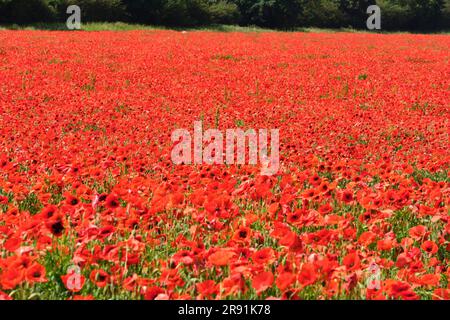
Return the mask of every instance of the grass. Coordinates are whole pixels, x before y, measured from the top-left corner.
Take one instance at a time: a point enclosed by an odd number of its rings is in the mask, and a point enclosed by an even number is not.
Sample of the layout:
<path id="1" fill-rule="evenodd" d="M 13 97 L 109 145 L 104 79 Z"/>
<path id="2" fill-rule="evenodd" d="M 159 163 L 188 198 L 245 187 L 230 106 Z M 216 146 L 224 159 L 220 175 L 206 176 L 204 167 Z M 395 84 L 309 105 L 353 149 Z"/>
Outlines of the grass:
<path id="1" fill-rule="evenodd" d="M 227 32 L 294 32 L 317 33 L 335 33 L 339 32 L 362 33 L 376 33 L 369 30 L 359 30 L 351 28 L 343 28 L 335 29 L 308 27 L 309 28 L 297 28 L 287 31 L 263 28 L 255 26 L 217 25 L 190 27 L 170 27 L 148 25 L 136 24 L 131 24 L 123 22 L 92 22 L 88 23 L 82 23 L 82 31 L 120 31 L 143 30 L 175 30 L 180 31 L 184 30 L 193 31 L 204 31 Z M 64 23 L 33 23 L 35 24 L 22 25 L 14 24 L 0 25 L 0 30 L 37 30 L 60 31 L 69 31 Z M 441 34 L 450 34 L 450 30 L 441 30 L 443 31 L 426 32 L 385 31 L 377 32 L 378 33 L 384 34 L 399 33 L 418 33 Z"/>
<path id="2" fill-rule="evenodd" d="M 276 30 L 267 29 L 256 27 L 245 27 L 229 25 L 220 25 L 193 27 L 185 27 L 187 28 L 178 27 L 170 28 L 162 26 L 158 26 L 137 24 L 132 24 L 121 22 L 93 22 L 82 24 L 82 31 L 120 31 L 143 30 L 177 30 L 179 31 L 184 30 L 207 31 L 234 32 L 268 32 Z M 0 30 L 38 30 L 61 31 L 69 31 L 64 23 L 34 23 L 36 24 L 20 25 L 16 24 L 0 25 Z"/>

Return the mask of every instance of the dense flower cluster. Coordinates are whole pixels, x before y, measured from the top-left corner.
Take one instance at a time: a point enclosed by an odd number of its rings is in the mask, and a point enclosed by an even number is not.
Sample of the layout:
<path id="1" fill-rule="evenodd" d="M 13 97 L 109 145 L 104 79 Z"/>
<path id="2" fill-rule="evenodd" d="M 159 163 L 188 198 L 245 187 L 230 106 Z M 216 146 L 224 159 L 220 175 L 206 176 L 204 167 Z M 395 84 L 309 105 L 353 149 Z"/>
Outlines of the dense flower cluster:
<path id="1" fill-rule="evenodd" d="M 253 298 L 312 299 L 450 299 L 449 142 L 450 37 L 442 35 L 405 35 L 274 33 L 228 33 L 157 31 L 109 32 L 74 32 L 0 31 L 0 299 L 196 299 Z M 276 128 L 280 130 L 280 170 L 275 176 L 261 176 L 257 165 L 175 165 L 170 161 L 172 130 L 192 127 L 194 121 L 202 121 L 205 128 Z M 379 285 L 371 285 L 373 264 L 379 268 Z"/>

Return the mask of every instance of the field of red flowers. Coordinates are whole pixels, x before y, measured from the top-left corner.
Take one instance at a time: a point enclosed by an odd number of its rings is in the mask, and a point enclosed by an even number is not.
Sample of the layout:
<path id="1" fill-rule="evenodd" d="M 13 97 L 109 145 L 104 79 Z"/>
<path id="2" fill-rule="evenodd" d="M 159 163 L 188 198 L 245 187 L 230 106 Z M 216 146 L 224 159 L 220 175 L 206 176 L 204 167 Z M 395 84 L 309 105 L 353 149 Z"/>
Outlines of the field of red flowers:
<path id="1" fill-rule="evenodd" d="M 449 166 L 450 36 L 440 35 L 322 33 L 236 33 L 153 31 L 106 32 L 0 31 L 0 299 L 421 299 L 450 299 L 450 191 Z M 191 127 L 201 119 L 205 128 L 276 128 L 280 130 L 280 171 L 274 176 L 261 176 L 257 165 L 174 165 L 170 159 L 172 130 Z"/>

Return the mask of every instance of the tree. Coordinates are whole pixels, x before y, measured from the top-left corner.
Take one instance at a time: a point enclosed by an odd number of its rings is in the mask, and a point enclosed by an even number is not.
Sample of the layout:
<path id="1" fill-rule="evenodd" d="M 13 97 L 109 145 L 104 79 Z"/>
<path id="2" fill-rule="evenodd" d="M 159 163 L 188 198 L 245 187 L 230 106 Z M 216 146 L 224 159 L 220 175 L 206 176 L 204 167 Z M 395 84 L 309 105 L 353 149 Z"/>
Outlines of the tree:
<path id="1" fill-rule="evenodd" d="M 367 8 L 372 5 L 376 4 L 376 0 L 339 0 L 339 7 L 342 12 L 346 15 L 346 19 L 349 25 L 358 28 L 365 28 L 367 19 L 368 17 L 367 12 Z"/>
<path id="2" fill-rule="evenodd" d="M 165 10 L 166 0 L 122 0 L 127 12 L 128 20 L 134 22 L 150 24 L 161 24 L 164 10 Z"/>
<path id="3" fill-rule="evenodd" d="M 5 7 L 4 8 L 6 16 L 4 21 L 10 23 L 25 24 L 39 22 L 47 22 L 54 21 L 55 17 L 55 13 L 52 9 L 47 0 L 12 0 L 8 1 L 2 1 Z"/>
<path id="4" fill-rule="evenodd" d="M 450 30 L 450 0 L 445 0 L 442 12 L 442 15 L 440 27 L 448 30 L 449 28 Z"/>
<path id="5" fill-rule="evenodd" d="M 339 0 L 319 0 L 315 1 L 305 1 L 299 21 L 300 26 L 311 27 L 334 28 L 338 28 L 344 26 L 348 23 L 347 18 L 344 13 L 340 10 L 339 5 Z"/>
<path id="6" fill-rule="evenodd" d="M 256 0 L 258 1 L 250 0 L 235 0 L 235 2 L 239 8 L 242 18 L 241 23 L 268 27 L 277 27 L 286 29 L 298 26 L 299 22 L 299 17 L 302 11 L 304 0 Z"/>
<path id="7" fill-rule="evenodd" d="M 433 29 L 437 27 L 441 19 L 441 14 L 444 7 L 444 0 L 405 0 L 406 4 L 411 12 L 412 16 L 412 19 L 409 26 L 412 29 Z"/>
<path id="8" fill-rule="evenodd" d="M 234 3 L 228 1 L 222 0 L 209 0 L 209 6 L 208 10 L 211 18 L 211 22 L 215 23 L 224 24 L 237 24 L 240 18 L 240 14 L 238 6 Z"/>

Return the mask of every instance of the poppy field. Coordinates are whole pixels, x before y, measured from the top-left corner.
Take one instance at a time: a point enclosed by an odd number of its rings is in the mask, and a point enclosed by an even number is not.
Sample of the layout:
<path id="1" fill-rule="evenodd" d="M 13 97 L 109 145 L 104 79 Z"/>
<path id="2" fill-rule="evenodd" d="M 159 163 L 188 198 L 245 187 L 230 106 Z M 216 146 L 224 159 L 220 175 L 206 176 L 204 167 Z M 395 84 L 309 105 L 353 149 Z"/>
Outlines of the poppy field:
<path id="1" fill-rule="evenodd" d="M 122 32 L 0 31 L 0 299 L 437 299 L 450 299 L 450 189 L 449 166 L 450 36 L 442 35 L 332 33 L 232 32 L 139 30 Z M 274 175 L 262 175 L 259 165 L 173 164 L 171 132 L 182 127 L 191 130 L 195 121 L 202 121 L 204 128 L 279 129 L 280 167 Z"/>

